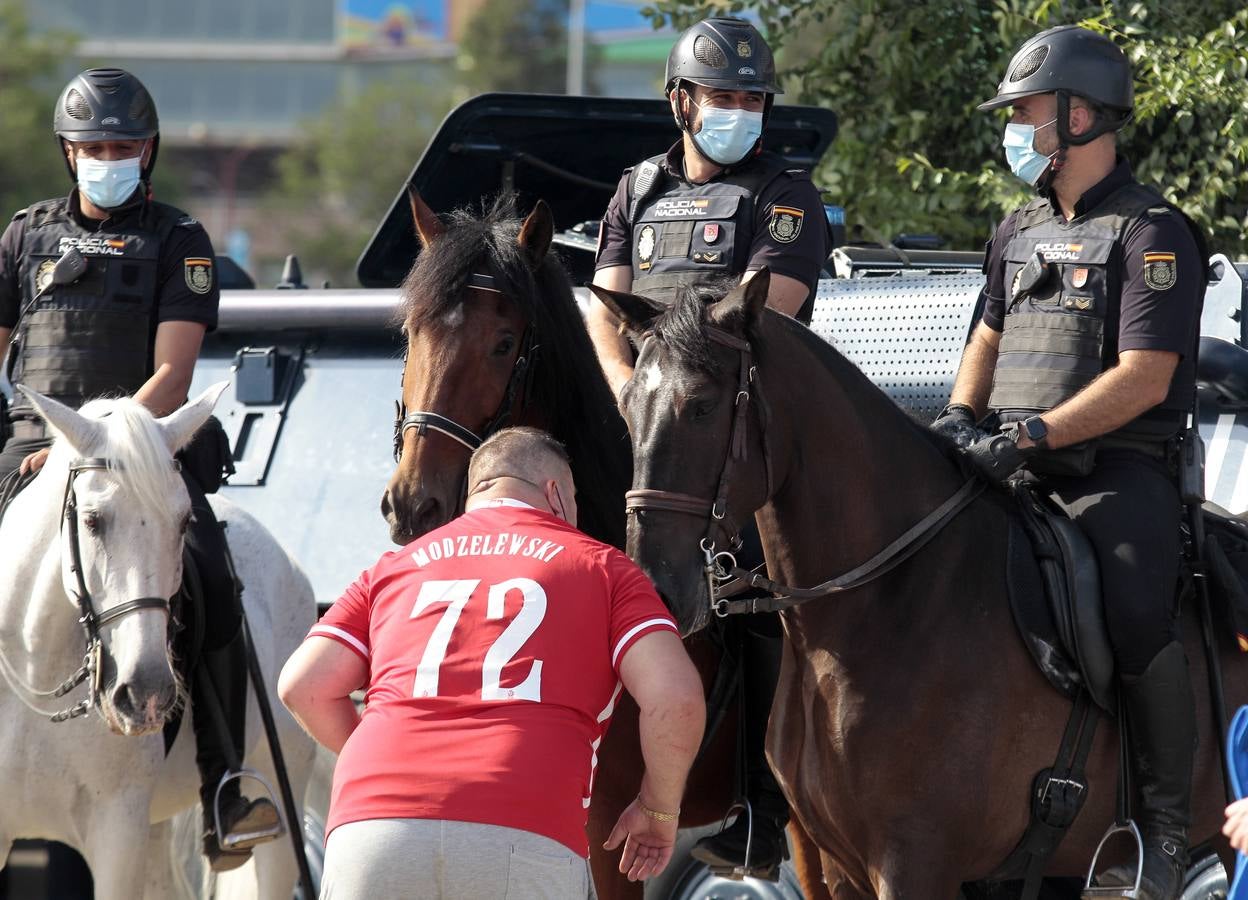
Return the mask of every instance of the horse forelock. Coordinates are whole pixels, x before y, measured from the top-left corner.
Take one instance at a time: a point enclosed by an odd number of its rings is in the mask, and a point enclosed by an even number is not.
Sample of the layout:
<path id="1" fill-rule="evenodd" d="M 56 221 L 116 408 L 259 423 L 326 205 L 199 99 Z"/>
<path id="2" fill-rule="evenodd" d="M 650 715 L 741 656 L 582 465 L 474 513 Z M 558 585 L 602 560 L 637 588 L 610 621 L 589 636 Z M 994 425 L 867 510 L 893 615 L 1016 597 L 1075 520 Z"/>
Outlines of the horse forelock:
<path id="1" fill-rule="evenodd" d="M 104 444 L 96 454 L 107 459 L 119 468 L 116 479 L 121 491 L 157 522 L 171 519 L 170 493 L 178 488 L 179 480 L 163 433 L 156 419 L 148 409 L 136 401 L 126 398 L 91 401 L 80 410 L 84 416 L 99 419 L 104 426 Z"/>
<path id="2" fill-rule="evenodd" d="M 652 328 L 655 337 L 673 353 L 686 366 L 696 371 L 713 376 L 721 374 L 723 367 L 705 327 L 708 323 L 707 311 L 710 304 L 724 296 L 736 282 L 724 278 L 719 282 L 706 285 L 687 286 L 681 289 L 672 305 L 654 321 Z M 753 340 L 754 334 L 749 334 L 746 338 Z"/>

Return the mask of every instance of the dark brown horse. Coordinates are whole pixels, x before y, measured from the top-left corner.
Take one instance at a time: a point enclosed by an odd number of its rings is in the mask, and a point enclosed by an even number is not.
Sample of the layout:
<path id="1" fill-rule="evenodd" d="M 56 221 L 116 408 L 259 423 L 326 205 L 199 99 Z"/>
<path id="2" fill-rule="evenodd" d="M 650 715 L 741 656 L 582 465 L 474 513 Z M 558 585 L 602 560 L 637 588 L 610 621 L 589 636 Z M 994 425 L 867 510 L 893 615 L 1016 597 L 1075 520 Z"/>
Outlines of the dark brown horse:
<path id="1" fill-rule="evenodd" d="M 962 883 L 985 878 L 1006 858 L 1024 832 L 1031 778 L 1053 762 L 1070 704 L 1043 679 L 1017 634 L 1007 603 L 1006 539 L 1009 508 L 1005 494 L 990 490 L 977 498 L 911 558 L 867 586 L 807 602 L 785 611 L 786 651 L 768 736 L 768 754 L 801 823 L 821 849 L 829 890 L 836 899 L 951 900 Z M 633 438 L 636 489 L 685 495 L 683 511 L 643 501 L 629 522 L 628 546 L 689 630 L 707 619 L 710 601 L 701 542 L 709 536 L 722 549 L 725 524 L 757 513 L 770 577 L 797 588 L 818 585 L 867 561 L 958 491 L 965 480 L 941 441 L 909 419 L 851 363 L 797 322 L 764 309 L 768 278 L 762 273 L 709 307 L 692 294 L 662 315 L 644 297 L 599 292 L 641 343 L 635 375 L 620 401 Z M 1050 875 L 1084 875 L 1099 837 L 1113 819 L 1117 765 L 1117 727 L 1104 721 L 1088 758 L 1089 800 L 1050 864 Z M 1194 782 L 1194 841 L 1215 837 L 1221 822 L 1221 784 L 1207 698 L 1197 692 L 1201 751 Z M 1248 661 L 1222 642 L 1229 701 L 1236 705 L 1248 698 Z M 1185 626 L 1194 684 L 1205 685 L 1204 661 L 1192 620 Z M 739 409 L 743 420 L 729 444 Z"/>
<path id="2" fill-rule="evenodd" d="M 508 201 L 500 201 L 482 218 L 455 212 L 445 224 L 413 193 L 413 213 L 423 250 L 402 287 L 407 352 L 402 385 L 402 415 L 396 429 L 401 456 L 381 504 L 395 541 L 403 543 L 448 521 L 462 509 L 471 444 L 493 429 L 507 425 L 531 425 L 548 429 L 568 447 L 577 486 L 580 527 L 592 536 L 621 548 L 625 540 L 624 494 L 631 481 L 631 449 L 626 428 L 602 374 L 563 267 L 549 250 L 553 228 L 549 209 L 541 201 L 523 223 L 513 217 Z M 641 885 L 629 885 L 615 870 L 619 856 L 599 850 L 621 812 L 636 795 L 642 772 L 636 707 L 623 696 L 602 747 L 588 823 L 594 881 L 602 897 L 640 897 Z M 729 717 L 691 775 L 681 824 L 704 824 L 720 817 L 731 801 L 735 722 Z M 706 640 L 688 646 L 705 677 L 719 660 Z"/>

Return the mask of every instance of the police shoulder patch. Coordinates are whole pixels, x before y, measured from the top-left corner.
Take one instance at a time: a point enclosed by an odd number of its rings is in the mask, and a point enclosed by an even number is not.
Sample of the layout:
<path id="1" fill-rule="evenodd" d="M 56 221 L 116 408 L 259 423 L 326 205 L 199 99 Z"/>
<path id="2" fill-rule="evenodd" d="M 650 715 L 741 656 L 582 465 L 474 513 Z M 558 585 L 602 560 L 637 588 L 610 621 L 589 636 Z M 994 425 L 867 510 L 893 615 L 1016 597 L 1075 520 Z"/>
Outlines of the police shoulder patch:
<path id="1" fill-rule="evenodd" d="M 1176 257 L 1173 252 L 1144 252 L 1144 283 L 1152 290 L 1160 291 L 1170 289 L 1177 281 L 1177 268 Z"/>
<path id="2" fill-rule="evenodd" d="M 198 294 L 206 294 L 210 291 L 212 284 L 212 268 L 213 262 L 210 258 L 194 257 L 184 258 L 184 271 L 186 284 L 191 291 Z"/>
<path id="3" fill-rule="evenodd" d="M 800 233 L 804 217 L 804 211 L 797 208 L 776 205 L 773 209 L 768 222 L 768 231 L 772 238 L 779 243 L 790 243 L 796 240 Z"/>

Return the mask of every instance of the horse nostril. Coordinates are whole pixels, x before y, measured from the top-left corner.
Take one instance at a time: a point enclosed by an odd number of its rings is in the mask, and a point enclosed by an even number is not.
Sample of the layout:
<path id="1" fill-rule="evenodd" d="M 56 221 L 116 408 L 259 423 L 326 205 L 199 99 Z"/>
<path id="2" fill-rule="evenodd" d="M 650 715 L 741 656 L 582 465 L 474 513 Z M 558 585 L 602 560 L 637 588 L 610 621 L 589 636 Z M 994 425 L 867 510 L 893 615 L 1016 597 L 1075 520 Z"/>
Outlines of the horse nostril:
<path id="1" fill-rule="evenodd" d="M 391 493 L 388 487 L 383 493 L 380 505 L 381 514 L 388 519 L 392 516 L 392 510 Z"/>
<path id="2" fill-rule="evenodd" d="M 117 713 L 124 717 L 133 717 L 139 707 L 133 688 L 128 681 L 117 685 L 113 693 L 113 706 Z"/>

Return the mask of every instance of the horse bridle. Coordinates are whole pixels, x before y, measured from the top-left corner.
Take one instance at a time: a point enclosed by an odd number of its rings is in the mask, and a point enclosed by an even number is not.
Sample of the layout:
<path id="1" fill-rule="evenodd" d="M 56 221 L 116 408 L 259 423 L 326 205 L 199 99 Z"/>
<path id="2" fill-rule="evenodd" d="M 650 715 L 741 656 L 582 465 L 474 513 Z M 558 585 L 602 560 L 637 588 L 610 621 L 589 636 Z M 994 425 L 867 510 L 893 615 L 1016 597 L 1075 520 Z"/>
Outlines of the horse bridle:
<path id="1" fill-rule="evenodd" d="M 536 349 L 535 328 L 531 322 L 526 327 L 521 339 L 520 348 L 500 404 L 479 435 L 470 429 L 441 414 L 422 410 L 407 412 L 402 396 L 403 379 L 400 383 L 401 395 L 395 404 L 396 412 L 394 431 L 394 458 L 396 463 L 400 460 L 404 435 L 409 428 L 417 428 L 420 435 L 425 436 L 429 430 L 436 431 L 456 441 L 472 452 L 494 433 L 501 429 L 510 417 L 518 394 L 528 392 Z M 493 275 L 475 273 L 469 276 L 467 287 L 500 293 Z M 407 351 L 405 347 L 404 361 L 406 369 Z"/>
<path id="2" fill-rule="evenodd" d="M 721 618 L 731 614 L 781 611 L 809 600 L 860 587 L 884 575 L 918 551 L 987 486 L 985 481 L 975 476 L 965 481 L 953 495 L 874 556 L 848 572 L 810 588 L 793 588 L 768 579 L 759 572 L 738 567 L 734 553 L 740 549 L 740 531 L 727 515 L 727 496 L 734 467 L 745 462 L 748 455 L 748 406 L 755 397 L 759 412 L 760 436 L 766 474 L 767 498 L 774 493 L 773 463 L 767 436 L 769 409 L 756 368 L 752 364 L 752 347 L 748 341 L 709 325 L 702 326 L 709 340 L 739 352 L 738 390 L 725 459 L 713 501 L 677 492 L 645 488 L 630 490 L 626 494 L 626 511 L 656 510 L 707 518 L 707 529 L 700 542 L 712 611 Z M 734 600 L 723 593 L 738 586 L 767 591 L 773 596 Z M 727 535 L 729 550 L 716 550 L 716 534 Z"/>
<path id="3" fill-rule="evenodd" d="M 53 722 L 65 721 L 86 714 L 98 701 L 104 649 L 100 629 L 132 613 L 148 610 L 160 610 L 169 615 L 171 610 L 170 598 L 144 597 L 123 602 L 101 613 L 97 612 L 84 577 L 78 528 L 76 495 L 73 488 L 76 477 L 84 471 L 97 470 L 121 471 L 117 463 L 101 457 L 85 457 L 72 460 L 69 467 L 62 506 L 62 514 L 70 546 L 70 567 L 76 581 L 75 599 L 80 613 L 79 623 L 83 628 L 86 639 L 86 649 L 81 667 L 54 691 L 54 696 L 63 696 L 83 682 L 88 681 L 88 696 L 72 707 L 51 716 Z M 173 460 L 174 469 L 180 468 L 180 462 Z"/>

